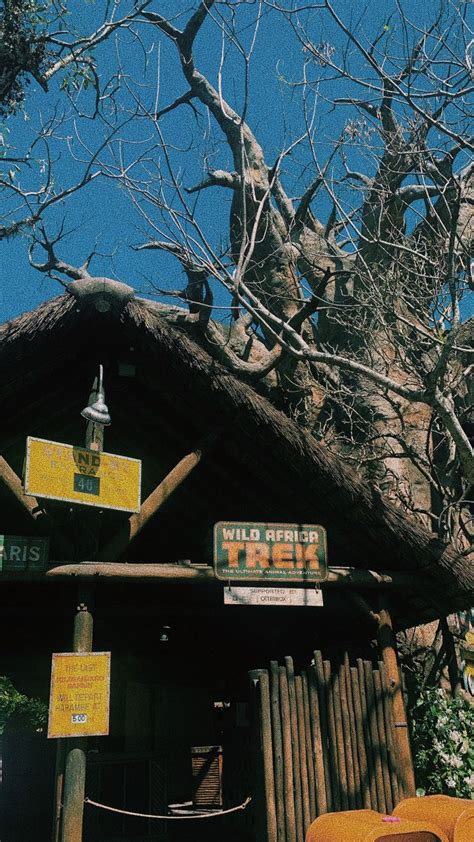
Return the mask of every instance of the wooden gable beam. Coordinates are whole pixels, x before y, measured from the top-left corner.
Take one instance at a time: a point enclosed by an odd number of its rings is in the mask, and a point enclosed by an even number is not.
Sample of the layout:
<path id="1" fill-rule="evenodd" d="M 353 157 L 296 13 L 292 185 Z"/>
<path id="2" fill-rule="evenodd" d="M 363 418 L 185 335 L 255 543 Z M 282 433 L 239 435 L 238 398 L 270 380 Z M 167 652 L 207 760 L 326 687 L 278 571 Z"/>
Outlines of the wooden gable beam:
<path id="1" fill-rule="evenodd" d="M 132 515 L 124 526 L 120 528 L 112 538 L 98 554 L 99 561 L 114 560 L 118 559 L 154 515 L 183 482 L 200 462 L 203 452 L 215 438 L 215 434 L 210 434 L 193 451 L 181 459 L 178 463 L 157 486 L 141 505 L 139 512 Z"/>
<path id="2" fill-rule="evenodd" d="M 24 493 L 22 483 L 20 479 L 3 457 L 0 456 L 0 480 L 21 505 L 32 519 L 39 524 L 45 527 L 47 534 L 55 539 L 59 551 L 66 557 L 74 557 L 74 548 L 69 538 L 58 525 L 51 515 L 45 511 L 39 502 L 36 497 Z"/>

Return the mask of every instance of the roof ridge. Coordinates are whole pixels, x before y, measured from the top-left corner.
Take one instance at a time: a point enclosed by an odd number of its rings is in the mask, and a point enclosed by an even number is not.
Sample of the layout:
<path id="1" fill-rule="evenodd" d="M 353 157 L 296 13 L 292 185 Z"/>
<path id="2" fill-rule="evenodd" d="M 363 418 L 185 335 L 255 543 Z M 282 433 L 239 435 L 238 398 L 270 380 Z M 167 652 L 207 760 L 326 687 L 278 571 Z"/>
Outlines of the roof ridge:
<path id="1" fill-rule="evenodd" d="M 135 297 L 135 292 L 132 287 L 124 283 L 105 277 L 93 277 L 92 276 L 73 281 L 67 285 L 66 290 L 69 293 L 78 301 L 79 305 L 92 303 L 98 311 L 105 312 L 111 309 L 123 309 L 129 301 Z"/>

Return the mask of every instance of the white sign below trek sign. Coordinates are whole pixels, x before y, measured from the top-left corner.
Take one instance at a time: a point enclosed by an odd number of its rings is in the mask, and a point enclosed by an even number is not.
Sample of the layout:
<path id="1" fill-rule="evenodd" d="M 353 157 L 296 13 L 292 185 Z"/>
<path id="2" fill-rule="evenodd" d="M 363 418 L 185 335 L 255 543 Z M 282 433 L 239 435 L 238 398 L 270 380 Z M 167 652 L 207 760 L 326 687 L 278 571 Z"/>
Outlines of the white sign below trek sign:
<path id="1" fill-rule="evenodd" d="M 321 589 L 278 587 L 232 587 L 224 587 L 224 604 L 228 605 L 287 606 L 292 607 L 296 606 L 323 607 L 323 595 Z"/>

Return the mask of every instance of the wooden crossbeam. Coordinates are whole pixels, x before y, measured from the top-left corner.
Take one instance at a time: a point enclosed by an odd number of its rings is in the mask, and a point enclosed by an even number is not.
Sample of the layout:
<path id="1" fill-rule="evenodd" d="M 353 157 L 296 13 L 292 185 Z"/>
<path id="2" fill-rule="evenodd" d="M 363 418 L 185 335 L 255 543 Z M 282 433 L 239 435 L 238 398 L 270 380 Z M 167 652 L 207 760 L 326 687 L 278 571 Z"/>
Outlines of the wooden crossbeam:
<path id="1" fill-rule="evenodd" d="M 153 563 L 131 563 L 108 561 L 97 562 L 88 561 L 79 563 L 67 563 L 59 564 L 46 572 L 46 579 L 65 579 L 75 577 L 87 579 L 96 578 L 123 580 L 127 579 L 187 582 L 219 583 L 211 566 L 188 563 L 169 564 Z M 414 590 L 421 587 L 422 579 L 413 574 L 393 571 L 378 572 L 347 567 L 329 567 L 326 581 L 319 583 L 322 587 L 348 587 L 378 589 L 384 588 Z M 292 583 L 295 588 L 299 583 Z M 314 582 L 309 585 L 314 587 Z"/>

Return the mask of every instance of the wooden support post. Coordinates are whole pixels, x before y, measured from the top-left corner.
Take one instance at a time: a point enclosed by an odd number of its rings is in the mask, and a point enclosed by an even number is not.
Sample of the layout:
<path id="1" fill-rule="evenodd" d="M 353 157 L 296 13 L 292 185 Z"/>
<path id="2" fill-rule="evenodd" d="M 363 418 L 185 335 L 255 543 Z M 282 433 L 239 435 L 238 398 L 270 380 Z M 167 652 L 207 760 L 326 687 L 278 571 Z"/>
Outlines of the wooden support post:
<path id="1" fill-rule="evenodd" d="M 380 672 L 377 670 L 373 670 L 374 693 L 375 707 L 379 737 L 379 751 L 382 770 L 382 780 L 384 788 L 385 807 L 386 813 L 391 813 L 396 805 L 393 802 L 388 756 L 388 735 L 386 730 L 383 703 L 383 693 Z"/>
<path id="2" fill-rule="evenodd" d="M 298 727 L 296 697 L 294 665 L 292 656 L 285 656 L 284 661 L 287 674 L 289 705 L 289 718 L 291 738 L 293 773 L 296 836 L 298 841 L 304 838 L 304 829 L 303 810 L 300 765 L 300 752 L 298 736 Z"/>
<path id="3" fill-rule="evenodd" d="M 277 834 L 278 842 L 286 842 L 285 807 L 283 761 L 283 748 L 280 703 L 279 672 L 279 666 L 277 661 L 271 661 L 270 665 L 271 685 L 270 683 L 272 719 L 272 738 L 274 754 L 275 795 L 277 828 Z"/>
<path id="4" fill-rule="evenodd" d="M 396 638 L 393 629 L 390 613 L 385 599 L 380 599 L 378 641 L 381 657 L 385 666 L 387 686 L 391 697 L 393 715 L 398 774 L 398 785 L 400 797 L 414 797 L 416 789 L 412 757 L 403 694 L 401 675 L 397 658 Z"/>
<path id="5" fill-rule="evenodd" d="M 266 822 L 266 842 L 277 842 L 278 835 L 277 824 L 275 798 L 274 773 L 271 714 L 271 702 L 269 676 L 267 671 L 262 671 L 259 677 L 257 691 L 259 707 L 261 748 L 263 763 Z"/>
<path id="6" fill-rule="evenodd" d="M 286 838 L 287 842 L 299 842 L 296 831 L 296 814 L 294 794 L 293 772 L 292 741 L 290 718 L 290 703 L 288 685 L 288 680 L 286 667 L 280 667 L 279 672 L 280 708 L 282 731 L 282 739 L 283 757 L 285 810 L 286 818 Z"/>
<path id="7" fill-rule="evenodd" d="M 354 766 L 352 747 L 352 738 L 350 721 L 351 719 L 351 714 L 348 703 L 345 670 L 345 664 L 340 663 L 337 673 L 337 684 L 341 715 L 342 729 L 346 774 L 345 786 L 349 809 L 357 809 Z"/>
<path id="8" fill-rule="evenodd" d="M 309 690 L 307 673 L 303 671 L 301 675 L 303 699 L 304 721 L 306 752 L 308 782 L 309 810 L 310 823 L 314 820 L 317 814 L 316 804 L 315 774 L 313 740 L 312 737 L 311 726 Z"/>
<path id="9" fill-rule="evenodd" d="M 310 806 L 309 783 L 307 759 L 307 751 L 311 747 L 307 743 L 306 739 L 304 709 L 302 676 L 295 675 L 295 682 L 296 704 L 299 749 L 300 759 L 300 775 L 301 781 L 302 803 L 303 827 L 305 836 L 311 821 L 310 814 Z"/>
<path id="10" fill-rule="evenodd" d="M 68 739 L 65 764 L 63 803 L 61 830 L 61 842 L 82 842 L 82 832 L 86 774 L 86 752 L 87 740 L 84 738 Z M 90 593 L 82 589 L 74 621 L 73 651 L 79 653 L 92 651 L 93 625 L 93 619 L 90 609 Z"/>
<path id="11" fill-rule="evenodd" d="M 354 794 L 355 808 L 363 808 L 362 793 L 362 788 L 360 770 L 358 746 L 356 727 L 355 700 L 354 701 L 351 678 L 349 655 L 345 651 L 344 658 L 344 667 L 345 689 L 348 710 L 350 734 L 350 744 L 352 751 L 352 760 L 354 779 Z"/>
<path id="12" fill-rule="evenodd" d="M 314 727 L 315 775 L 315 784 L 317 791 L 317 797 L 318 815 L 332 810 L 332 799 L 330 745 L 328 714 L 328 690 L 324 670 L 324 665 L 321 651 L 314 650 L 314 671 L 310 668 L 310 680 L 309 687 L 310 691 L 311 707 L 310 715 L 315 718 L 312 722 Z"/>
<path id="13" fill-rule="evenodd" d="M 359 768 L 361 807 L 365 809 L 371 809 L 370 791 L 368 767 L 366 742 L 364 734 L 364 723 L 358 674 L 358 670 L 354 667 L 350 668 L 350 678 L 352 686 L 352 692 L 355 728 L 356 728 L 357 749 Z"/>
<path id="14" fill-rule="evenodd" d="M 364 663 L 362 659 L 358 658 L 356 662 L 357 666 L 357 672 L 362 718 L 362 725 L 364 737 L 364 745 L 366 750 L 367 772 L 369 792 L 370 809 L 377 811 L 378 807 L 378 800 L 376 784 L 376 773 L 373 758 L 371 735 L 369 720 L 369 710 L 365 685 L 365 676 Z"/>
<path id="15" fill-rule="evenodd" d="M 375 693 L 373 675 L 373 666 L 371 661 L 364 660 L 363 665 L 365 688 L 367 705 L 368 725 L 369 727 L 373 766 L 375 775 L 375 784 L 377 807 L 373 808 L 384 813 L 388 810 L 385 801 L 385 792 L 384 788 L 382 764 L 380 749 L 380 740 L 377 721 Z"/>
<path id="16" fill-rule="evenodd" d="M 392 802 L 395 807 L 400 801 L 398 790 L 397 767 L 396 756 L 394 746 L 394 738 L 393 715 L 391 700 L 388 692 L 385 665 L 380 660 L 379 667 L 381 682 L 383 702 L 383 707 L 385 723 L 387 739 L 387 749 L 390 779 L 392 794 Z"/>
<path id="17" fill-rule="evenodd" d="M 350 805 L 348 795 L 348 779 L 345 750 L 345 736 L 343 728 L 343 721 L 342 708 L 339 684 L 339 677 L 337 669 L 330 672 L 330 678 L 329 683 L 332 699 L 332 704 L 334 712 L 335 733 L 338 763 L 337 763 L 339 775 L 339 791 L 342 810 L 350 810 Z"/>
<path id="18" fill-rule="evenodd" d="M 339 756 L 337 736 L 337 727 L 333 697 L 333 686 L 331 678 L 331 665 L 329 660 L 323 660 L 323 669 L 329 738 L 330 777 L 331 781 L 332 807 L 333 811 L 337 812 L 341 810 L 347 809 L 347 803 L 344 804 L 341 793 L 343 776 L 339 766 Z M 318 668 L 318 663 L 316 660 L 316 668 Z"/>
<path id="19" fill-rule="evenodd" d="M 311 736 L 309 744 L 312 748 L 311 755 L 313 766 L 314 788 L 315 792 L 314 811 L 313 819 L 322 814 L 328 812 L 328 800 L 330 796 L 330 769 L 329 765 L 326 708 L 326 697 L 322 698 L 318 692 L 318 688 L 324 693 L 324 675 L 320 687 L 315 666 L 311 664 L 308 674 L 309 709 Z"/>

